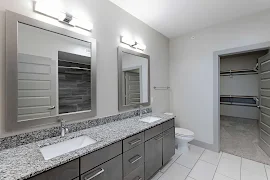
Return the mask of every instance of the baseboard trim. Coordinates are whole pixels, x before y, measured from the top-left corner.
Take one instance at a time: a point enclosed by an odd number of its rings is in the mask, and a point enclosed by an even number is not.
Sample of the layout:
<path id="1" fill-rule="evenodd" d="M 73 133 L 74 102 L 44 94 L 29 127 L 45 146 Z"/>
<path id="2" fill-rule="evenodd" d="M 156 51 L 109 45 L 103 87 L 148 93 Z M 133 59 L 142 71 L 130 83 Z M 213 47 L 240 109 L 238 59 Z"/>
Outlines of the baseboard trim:
<path id="1" fill-rule="evenodd" d="M 219 151 L 215 146 L 214 144 L 210 144 L 200 141 L 196 140 L 194 140 L 190 142 L 190 144 L 204 148 L 212 151 L 217 152 Z"/>

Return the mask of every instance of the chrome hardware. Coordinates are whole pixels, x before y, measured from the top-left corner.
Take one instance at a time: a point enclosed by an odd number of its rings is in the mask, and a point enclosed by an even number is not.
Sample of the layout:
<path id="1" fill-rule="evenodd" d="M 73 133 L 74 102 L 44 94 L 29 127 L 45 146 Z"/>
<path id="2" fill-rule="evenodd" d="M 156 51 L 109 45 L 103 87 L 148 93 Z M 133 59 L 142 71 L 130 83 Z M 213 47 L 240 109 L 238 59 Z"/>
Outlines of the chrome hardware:
<path id="1" fill-rule="evenodd" d="M 88 178 L 85 178 L 85 180 L 90 180 L 102 174 L 105 170 L 102 168 L 99 169 L 101 170 L 92 176 Z"/>
<path id="2" fill-rule="evenodd" d="M 163 135 L 161 135 L 155 138 L 154 139 L 158 141 L 162 139 L 163 139 Z"/>
<path id="3" fill-rule="evenodd" d="M 48 108 L 48 110 L 52 110 L 55 109 L 55 106 L 52 106 Z"/>
<path id="4" fill-rule="evenodd" d="M 135 156 L 130 159 L 129 160 L 130 163 L 133 164 L 142 158 L 142 156 L 138 155 Z"/>
<path id="5" fill-rule="evenodd" d="M 67 127 L 66 129 L 66 123 L 63 119 L 59 118 L 57 119 L 60 121 L 61 125 L 60 124 L 61 130 L 61 136 L 64 137 L 66 133 L 70 132 L 69 131 Z"/>
<path id="6" fill-rule="evenodd" d="M 134 140 L 129 142 L 130 145 L 134 145 L 142 141 L 140 140 L 142 139 L 136 139 Z"/>
<path id="7" fill-rule="evenodd" d="M 134 180 L 141 180 L 143 179 L 139 176 L 138 176 L 133 179 Z"/>
<path id="8" fill-rule="evenodd" d="M 139 105 L 139 108 L 140 118 L 142 118 L 142 110 L 143 106 L 141 105 Z"/>

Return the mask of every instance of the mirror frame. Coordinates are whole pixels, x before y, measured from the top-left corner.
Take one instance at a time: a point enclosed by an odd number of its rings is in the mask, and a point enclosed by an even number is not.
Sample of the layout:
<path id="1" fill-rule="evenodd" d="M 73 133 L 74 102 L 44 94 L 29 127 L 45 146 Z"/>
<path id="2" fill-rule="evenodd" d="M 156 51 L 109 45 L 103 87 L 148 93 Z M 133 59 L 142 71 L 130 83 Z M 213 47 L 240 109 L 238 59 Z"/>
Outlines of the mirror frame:
<path id="1" fill-rule="evenodd" d="M 150 101 L 151 97 L 150 92 L 150 56 L 146 54 L 135 51 L 121 47 L 119 45 L 118 50 L 118 110 L 120 111 L 124 111 L 136 108 L 140 105 L 145 106 L 150 106 L 151 102 Z M 123 53 L 127 53 L 128 54 L 145 58 L 148 60 L 148 102 L 137 104 L 139 105 L 126 105 L 128 106 L 123 105 L 122 90 L 122 83 L 123 85 L 122 76 L 122 69 Z"/>
<path id="2" fill-rule="evenodd" d="M 6 11 L 6 116 L 5 127 L 7 131 L 11 131 L 21 129 L 26 129 L 32 127 L 44 125 L 55 124 L 58 122 L 58 118 L 61 118 L 66 121 L 71 121 L 88 119 L 92 117 L 96 116 L 97 112 L 96 97 L 96 40 L 88 36 L 81 35 L 75 32 L 59 27 L 50 24 L 15 13 L 10 11 Z M 91 53 L 91 110 L 86 111 L 74 112 L 65 114 L 61 114 L 53 116 L 22 121 L 17 121 L 18 107 L 18 73 L 17 69 L 18 47 L 18 24 L 21 23 L 27 25 L 54 33 L 71 38 L 90 43 Z"/>

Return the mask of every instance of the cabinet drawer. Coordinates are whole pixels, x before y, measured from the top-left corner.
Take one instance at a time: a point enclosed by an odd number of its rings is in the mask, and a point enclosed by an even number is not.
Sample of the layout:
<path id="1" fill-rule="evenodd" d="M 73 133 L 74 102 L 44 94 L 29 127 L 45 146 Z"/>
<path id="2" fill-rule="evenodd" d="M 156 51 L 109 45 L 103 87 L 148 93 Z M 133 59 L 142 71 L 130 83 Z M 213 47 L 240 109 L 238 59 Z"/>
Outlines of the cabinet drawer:
<path id="1" fill-rule="evenodd" d="M 158 135 L 158 134 L 162 133 L 162 125 L 157 125 L 159 126 L 156 126 L 150 129 L 145 131 L 145 141 L 146 141 Z"/>
<path id="2" fill-rule="evenodd" d="M 123 164 L 124 176 L 128 175 L 131 172 L 137 168 L 142 164 L 144 163 L 144 143 L 128 151 L 123 154 Z"/>
<path id="3" fill-rule="evenodd" d="M 73 161 L 60 166 L 48 171 L 41 174 L 33 177 L 28 180 L 63 180 L 63 179 L 67 180 L 71 180 L 79 176 L 79 159 L 77 159 Z"/>
<path id="4" fill-rule="evenodd" d="M 142 165 L 138 167 L 138 168 L 133 171 L 123 179 L 126 180 L 144 180 L 144 164 L 142 164 Z"/>
<path id="5" fill-rule="evenodd" d="M 144 142 L 144 132 L 143 132 L 141 133 L 140 133 L 131 137 L 127 138 L 128 139 L 123 140 L 123 151 L 125 152 L 130 149 L 137 146 L 142 143 Z"/>
<path id="6" fill-rule="evenodd" d="M 163 126 L 163 131 L 165 131 L 175 126 L 174 123 L 174 119 L 172 119 L 162 124 Z"/>
<path id="7" fill-rule="evenodd" d="M 82 175 L 81 176 L 81 180 L 122 180 L 122 155 L 120 155 L 103 164 L 89 171 Z"/>
<path id="8" fill-rule="evenodd" d="M 94 152 L 85 156 L 81 157 L 80 165 L 81 173 L 84 173 L 89 170 L 94 168 L 94 167 L 98 166 L 103 163 L 122 153 L 122 141 L 118 142 L 109 146 Z"/>

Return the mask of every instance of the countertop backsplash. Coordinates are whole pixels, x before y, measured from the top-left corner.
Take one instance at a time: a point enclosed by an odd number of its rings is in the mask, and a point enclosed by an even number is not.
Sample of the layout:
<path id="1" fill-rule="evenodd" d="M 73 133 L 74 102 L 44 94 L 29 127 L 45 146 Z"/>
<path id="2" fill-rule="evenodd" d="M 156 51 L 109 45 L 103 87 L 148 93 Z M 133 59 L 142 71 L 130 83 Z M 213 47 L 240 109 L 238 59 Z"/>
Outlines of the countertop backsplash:
<path id="1" fill-rule="evenodd" d="M 61 132 L 60 130 L 60 126 L 58 127 L 54 127 L 35 131 L 16 135 L 2 138 L 0 138 L 0 151 L 7 149 L 13 148 L 35 142 L 55 137 L 60 136 Z M 139 110 L 133 110 L 126 112 L 122 112 L 118 114 L 110 116 L 88 120 L 81 122 L 76 122 L 68 124 L 67 125 L 68 130 L 69 128 L 69 132 L 74 132 L 82 130 L 101 125 L 112 122 L 134 117 L 139 115 Z M 143 114 L 150 113 L 151 113 L 153 108 L 149 107 L 143 109 Z"/>

